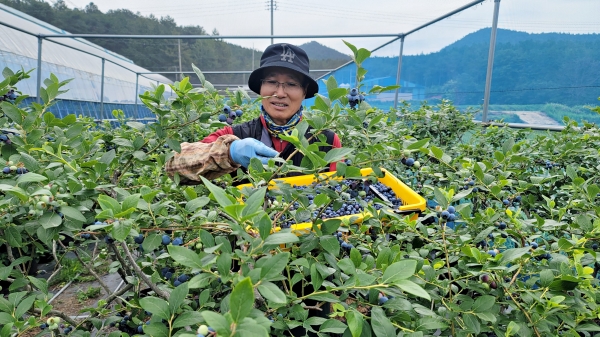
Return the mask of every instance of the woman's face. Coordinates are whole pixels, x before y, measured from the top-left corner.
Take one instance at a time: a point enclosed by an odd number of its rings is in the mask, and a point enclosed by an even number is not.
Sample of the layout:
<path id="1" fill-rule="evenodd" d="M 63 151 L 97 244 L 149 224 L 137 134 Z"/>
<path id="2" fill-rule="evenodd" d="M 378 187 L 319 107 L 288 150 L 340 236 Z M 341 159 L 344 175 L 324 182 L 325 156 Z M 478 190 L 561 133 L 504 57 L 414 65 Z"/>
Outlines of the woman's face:
<path id="1" fill-rule="evenodd" d="M 264 97 L 262 100 L 262 104 L 266 112 L 277 125 L 285 125 L 289 120 L 300 108 L 306 92 L 303 86 L 302 75 L 298 74 L 293 71 L 286 68 L 278 67 L 274 67 L 265 70 L 260 91 L 260 95 Z"/>

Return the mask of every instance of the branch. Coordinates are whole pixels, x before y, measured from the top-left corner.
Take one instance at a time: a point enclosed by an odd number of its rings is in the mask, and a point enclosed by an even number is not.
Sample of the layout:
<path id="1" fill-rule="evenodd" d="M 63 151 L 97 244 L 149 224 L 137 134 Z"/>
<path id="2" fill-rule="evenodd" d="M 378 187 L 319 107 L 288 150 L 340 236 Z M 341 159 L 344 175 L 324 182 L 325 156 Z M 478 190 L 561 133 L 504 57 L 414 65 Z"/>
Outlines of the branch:
<path id="1" fill-rule="evenodd" d="M 158 295 L 168 301 L 170 296 L 168 292 L 162 290 L 150 280 L 146 274 L 142 271 L 131 254 L 130 250 L 125 242 L 121 242 L 121 246 L 123 249 L 132 267 L 138 276 Z"/>
<path id="2" fill-rule="evenodd" d="M 71 325 L 75 327 L 79 325 L 79 323 L 78 323 L 69 316 L 66 314 L 60 311 L 56 310 L 50 310 L 47 315 L 57 316 L 61 318 L 67 322 Z M 33 308 L 33 312 L 37 314 L 41 315 L 42 311 L 38 308 Z"/>
<path id="3" fill-rule="evenodd" d="M 75 248 L 73 252 L 78 260 L 83 266 L 87 268 L 90 273 L 91 274 L 95 277 L 98 282 L 106 292 L 108 294 L 110 294 L 110 289 L 98 274 L 93 270 L 95 268 L 89 264 L 84 261 L 83 260 L 79 254 L 77 250 L 79 249 Z M 63 249 L 67 250 L 67 247 L 60 241 L 57 242 L 63 247 Z"/>
<path id="4" fill-rule="evenodd" d="M 117 271 L 123 280 L 127 283 L 128 283 L 126 278 L 128 276 L 126 267 L 127 265 L 120 254 L 118 252 L 115 245 L 112 242 L 108 244 L 108 246 L 111 250 L 113 255 L 116 257 L 120 264 L 120 266 L 117 270 Z"/>

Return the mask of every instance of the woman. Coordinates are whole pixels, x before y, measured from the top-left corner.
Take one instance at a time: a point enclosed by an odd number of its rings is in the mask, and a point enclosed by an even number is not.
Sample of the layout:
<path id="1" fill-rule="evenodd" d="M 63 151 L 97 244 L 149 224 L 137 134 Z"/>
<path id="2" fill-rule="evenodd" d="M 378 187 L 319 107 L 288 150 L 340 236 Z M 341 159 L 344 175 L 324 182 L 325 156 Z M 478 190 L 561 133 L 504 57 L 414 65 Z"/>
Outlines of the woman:
<path id="1" fill-rule="evenodd" d="M 176 153 L 166 164 L 166 171 L 171 178 L 177 173 L 182 184 L 201 184 L 200 176 L 212 179 L 237 170 L 241 166 L 247 169 L 251 158 L 258 158 L 263 164 L 267 164 L 269 159 L 278 156 L 287 159 L 295 150 L 295 146 L 277 137 L 284 132 L 291 132 L 302 118 L 302 101 L 306 98 L 312 98 L 318 91 L 318 83 L 309 76 L 309 60 L 304 50 L 291 44 L 274 44 L 267 47 L 261 58 L 260 67 L 252 72 L 248 81 L 249 88 L 262 97 L 261 116 L 245 123 L 224 127 L 196 143 L 181 143 L 181 153 Z M 319 150 L 325 152 L 332 148 L 341 148 L 341 142 L 334 132 L 327 130 L 321 133 L 326 136 L 329 146 L 321 146 Z M 291 159 L 294 165 L 300 166 L 303 156 L 299 151 Z M 337 168 L 333 162 L 329 169 L 333 171 Z M 317 141 L 316 136 L 311 142 Z M 308 139 L 311 134 L 307 132 Z"/>

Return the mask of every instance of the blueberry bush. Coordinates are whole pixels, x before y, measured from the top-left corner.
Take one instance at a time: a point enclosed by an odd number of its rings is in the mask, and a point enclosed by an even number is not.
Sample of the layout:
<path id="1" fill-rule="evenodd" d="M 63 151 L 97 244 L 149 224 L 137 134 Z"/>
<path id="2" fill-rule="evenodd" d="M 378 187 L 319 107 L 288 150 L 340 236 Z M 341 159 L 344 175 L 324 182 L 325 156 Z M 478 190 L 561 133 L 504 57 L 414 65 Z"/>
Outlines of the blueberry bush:
<path id="1" fill-rule="evenodd" d="M 112 121 L 99 121 L 72 115 L 59 119 L 48 111 L 67 82 L 52 76 L 43 83 L 42 103 L 22 107 L 18 84 L 29 72 L 4 70 L 0 95 L 9 95 L 0 104 L 1 149 L 0 206 L 1 281 L 5 295 L 0 298 L 0 337 L 30 334 L 88 336 L 92 335 L 207 336 L 592 336 L 600 331 L 599 255 L 600 227 L 598 197 L 600 131 L 596 125 L 565 120 L 562 132 L 544 132 L 473 123 L 471 114 L 458 111 L 450 102 L 384 111 L 368 106 L 369 96 L 392 88 L 339 88 L 333 76 L 323 82 L 329 95 L 319 95 L 294 132 L 282 136 L 306 156 L 299 167 L 282 157 L 264 165 L 253 159 L 247 172 L 240 171 L 196 186 L 185 186 L 164 174 L 164 164 L 182 142 L 197 141 L 220 127 L 249 120 L 259 115 L 258 105 L 242 89 L 222 95 L 195 69 L 203 87 L 193 88 L 187 77 L 171 86 L 176 95 L 165 100 L 163 84 L 139 98 L 157 117 L 151 124 L 127 119 L 117 110 Z M 34 276 L 35 262 L 45 255 L 59 261 L 71 251 L 110 294 L 86 310 L 88 317 L 75 320 L 49 305 L 48 281 Z M 402 194 L 371 195 L 369 186 L 382 174 L 382 167 L 427 199 L 427 209 L 418 216 L 390 211 L 389 205 L 400 202 Z M 110 272 L 118 273 L 126 285 L 113 294 L 93 268 L 101 260 L 110 260 Z M 325 153 L 319 152 L 323 129 L 336 130 L 345 147 Z M 370 52 L 351 46 L 359 84 L 367 72 L 361 65 Z M 296 187 L 277 179 L 292 174 L 312 175 L 316 183 Z M 337 173 L 329 180 L 319 173 L 332 162 L 337 162 Z M 293 223 L 310 223 L 311 231 L 293 232 Z M 346 216 L 361 211 L 369 211 L 359 223 Z M 318 141 L 310 145 L 303 135 L 309 127 Z M 373 174 L 362 178 L 360 168 L 372 168 Z M 235 186 L 242 182 L 250 184 L 241 189 Z"/>

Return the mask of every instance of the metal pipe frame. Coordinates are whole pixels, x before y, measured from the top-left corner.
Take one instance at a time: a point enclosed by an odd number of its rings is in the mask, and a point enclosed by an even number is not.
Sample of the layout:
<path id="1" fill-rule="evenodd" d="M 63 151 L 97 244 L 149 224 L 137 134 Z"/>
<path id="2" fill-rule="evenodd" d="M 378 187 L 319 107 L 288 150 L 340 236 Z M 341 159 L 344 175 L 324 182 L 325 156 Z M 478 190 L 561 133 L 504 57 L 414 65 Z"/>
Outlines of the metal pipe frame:
<path id="1" fill-rule="evenodd" d="M 202 71 L 203 74 L 250 74 L 254 71 L 241 70 L 239 71 Z M 181 74 L 179 73 L 186 74 L 190 74 L 195 73 L 193 70 L 191 71 L 164 71 L 142 72 L 138 72 L 138 74 Z M 310 70 L 310 72 L 329 72 L 333 70 L 331 69 L 317 69 L 313 70 Z"/>
<path id="2" fill-rule="evenodd" d="M 401 70 L 402 64 L 403 49 L 404 41 L 404 35 L 401 39 L 400 44 L 400 48 L 398 60 L 397 70 L 396 85 L 400 85 Z M 395 89 L 394 109 L 397 110 L 398 100 L 399 91 L 399 87 Z"/>
<path id="3" fill-rule="evenodd" d="M 494 10 L 492 28 L 491 33 L 487 67 L 486 76 L 482 117 L 482 122 L 487 122 L 487 118 L 489 106 L 491 86 L 493 65 L 494 59 L 496 40 L 497 27 L 499 11 L 500 0 L 494 0 Z"/>
<path id="4" fill-rule="evenodd" d="M 403 34 L 386 33 L 388 34 L 346 34 L 324 35 L 253 35 L 236 35 L 232 36 L 214 35 L 130 35 L 108 34 L 46 34 L 39 35 L 45 38 L 83 38 L 87 39 L 96 38 L 123 39 L 269 39 L 273 38 L 282 39 L 296 39 L 319 38 L 366 38 L 389 37 L 398 37 Z"/>
<path id="5" fill-rule="evenodd" d="M 37 103 L 41 105 L 41 79 L 42 73 L 41 75 L 42 65 L 42 46 L 43 38 L 39 37 L 38 38 L 38 50 L 37 71 L 37 89 L 36 87 Z"/>
<path id="6" fill-rule="evenodd" d="M 105 58 L 102 58 L 101 82 L 100 104 L 100 113 L 102 118 L 104 118 L 104 88 L 105 80 L 104 82 L 105 76 Z"/>

